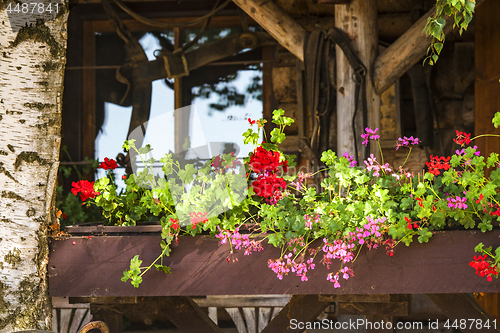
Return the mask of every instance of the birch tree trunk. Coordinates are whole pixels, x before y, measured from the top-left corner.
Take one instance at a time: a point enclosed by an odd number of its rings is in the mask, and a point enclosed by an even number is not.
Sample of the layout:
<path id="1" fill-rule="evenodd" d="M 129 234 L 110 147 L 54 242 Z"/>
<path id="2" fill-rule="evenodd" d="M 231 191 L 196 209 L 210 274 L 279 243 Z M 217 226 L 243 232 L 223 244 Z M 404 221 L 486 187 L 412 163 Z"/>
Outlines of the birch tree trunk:
<path id="1" fill-rule="evenodd" d="M 32 14 L 23 15 L 14 11 L 7 13 L 9 3 L 14 10 L 16 2 L 1 1 L 0 6 L 0 191 L 0 332 L 10 332 L 28 329 L 50 330 L 51 326 L 51 307 L 48 295 L 47 280 L 48 242 L 49 227 L 56 219 L 53 207 L 60 145 L 61 108 L 67 34 L 66 25 L 68 10 L 64 4 L 58 3 L 58 14 L 48 19 L 41 19 Z M 48 1 L 42 10 L 47 10 Z"/>

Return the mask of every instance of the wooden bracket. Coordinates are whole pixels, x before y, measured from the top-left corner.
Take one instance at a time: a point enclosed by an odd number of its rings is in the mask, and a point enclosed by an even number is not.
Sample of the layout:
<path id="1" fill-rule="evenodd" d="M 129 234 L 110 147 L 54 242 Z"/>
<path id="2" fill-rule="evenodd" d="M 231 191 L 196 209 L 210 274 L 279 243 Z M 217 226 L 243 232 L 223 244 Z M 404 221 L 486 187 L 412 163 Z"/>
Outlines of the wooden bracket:
<path id="1" fill-rule="evenodd" d="M 181 296 L 172 296 L 170 297 L 162 297 L 160 303 L 161 309 L 168 317 L 171 321 L 181 332 L 192 333 L 204 332 L 211 333 L 219 333 L 223 331 L 211 320 L 205 312 L 201 310 L 199 306 L 189 297 Z"/>
<path id="2" fill-rule="evenodd" d="M 294 319 L 298 322 L 312 322 L 324 311 L 328 304 L 327 302 L 320 301 L 318 295 L 294 295 L 283 309 L 278 313 L 264 329 L 261 333 L 280 332 L 286 331 L 289 332 L 304 332 L 305 329 L 291 329 L 289 328 L 291 320 Z"/>

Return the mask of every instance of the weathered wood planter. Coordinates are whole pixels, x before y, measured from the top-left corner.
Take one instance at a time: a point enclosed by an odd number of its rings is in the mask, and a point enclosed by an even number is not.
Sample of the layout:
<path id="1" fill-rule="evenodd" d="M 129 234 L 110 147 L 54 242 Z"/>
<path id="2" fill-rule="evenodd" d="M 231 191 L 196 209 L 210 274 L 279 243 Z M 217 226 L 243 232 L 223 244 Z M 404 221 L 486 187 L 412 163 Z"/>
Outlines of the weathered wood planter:
<path id="1" fill-rule="evenodd" d="M 475 245 L 482 241 L 486 246 L 499 244 L 500 229 L 484 234 L 478 231 L 449 231 L 436 233 L 427 244 L 413 244 L 409 247 L 402 245 L 398 246 L 393 257 L 388 257 L 384 248 L 370 251 L 363 249 L 354 264 L 355 277 L 342 282 L 342 287 L 337 289 L 326 278 L 329 271 L 317 261 L 316 269 L 308 273 L 309 281 L 303 282 L 296 276 L 290 275 L 281 280 L 267 267 L 267 259 L 280 257 L 280 250 L 268 245 L 263 250 L 246 257 L 242 251 L 236 254 L 238 261 L 228 263 L 229 247 L 208 236 L 181 237 L 164 264 L 171 267 L 172 275 L 151 270 L 144 277 L 144 281 L 138 289 L 120 281 L 123 271 L 128 269 L 131 258 L 139 253 L 145 265 L 155 259 L 160 252 L 160 226 L 118 227 L 70 227 L 70 236 L 52 240 L 49 264 L 49 287 L 51 297 L 70 297 L 70 302 L 90 302 L 90 308 L 95 320 L 104 320 L 110 327 L 111 333 L 122 333 L 122 314 L 152 313 L 164 315 L 182 332 L 223 332 L 190 296 L 219 295 L 265 295 L 288 294 L 293 295 L 288 303 L 279 312 L 272 315 L 268 304 L 247 308 L 232 308 L 231 314 L 239 318 L 238 332 L 282 332 L 289 326 L 291 318 L 305 322 L 314 320 L 333 301 L 337 302 L 336 316 L 340 322 L 340 315 L 365 315 L 368 320 L 383 320 L 392 322 L 395 318 L 410 315 L 411 294 L 426 294 L 449 319 L 475 318 L 485 321 L 490 319 L 467 293 L 500 292 L 500 282 L 496 278 L 491 282 L 477 276 L 468 263 L 472 260 Z M 499 332 L 494 328 L 488 329 L 482 328 L 462 332 Z M 330 268 L 335 272 L 339 268 L 337 263 Z M 305 329 L 290 329 L 291 332 L 303 332 Z M 365 332 L 376 332 L 367 328 Z M 394 332 L 390 329 L 381 332 Z"/>
<path id="2" fill-rule="evenodd" d="M 482 241 L 486 246 L 498 245 L 500 230 L 484 233 L 477 231 L 454 231 L 438 232 L 425 244 L 414 243 L 409 247 L 399 244 L 392 258 L 388 256 L 383 248 L 370 251 L 363 249 L 353 266 L 355 276 L 347 281 L 342 281 L 342 287 L 337 289 L 326 278 L 327 273 L 338 269 L 338 264 L 334 264 L 329 272 L 317 259 L 316 269 L 308 273 L 309 281 L 303 282 L 292 274 L 280 281 L 267 266 L 268 258 L 279 258 L 279 250 L 270 245 L 265 246 L 263 251 L 247 256 L 237 251 L 238 262 L 227 262 L 226 258 L 229 254 L 229 245 L 219 245 L 219 240 L 206 236 L 182 236 L 164 263 L 171 267 L 172 274 L 161 273 L 153 269 L 144 275 L 144 281 L 138 289 L 120 281 L 123 271 L 129 268 L 130 259 L 138 253 L 145 264 L 150 263 L 160 252 L 158 226 L 141 226 L 136 227 L 81 227 L 71 228 L 71 237 L 54 239 L 51 246 L 49 265 L 49 279 L 50 295 L 55 297 L 189 296 L 204 295 L 303 294 L 414 294 L 500 292 L 500 280 L 495 279 L 491 282 L 477 276 L 468 263 L 473 259 L 475 245 Z"/>

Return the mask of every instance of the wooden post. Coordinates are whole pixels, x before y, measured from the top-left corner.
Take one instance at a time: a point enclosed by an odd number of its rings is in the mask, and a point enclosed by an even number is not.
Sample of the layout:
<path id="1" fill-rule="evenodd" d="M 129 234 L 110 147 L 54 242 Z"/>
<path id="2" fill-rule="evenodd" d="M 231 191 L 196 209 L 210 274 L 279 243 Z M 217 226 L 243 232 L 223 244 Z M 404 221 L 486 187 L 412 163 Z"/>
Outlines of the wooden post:
<path id="1" fill-rule="evenodd" d="M 273 1 L 265 0 L 234 0 L 234 2 L 268 32 L 280 44 L 302 61 L 304 60 L 304 43 L 308 32 L 286 12 Z"/>
<path id="2" fill-rule="evenodd" d="M 183 87 L 182 82 L 182 78 L 178 77 L 174 79 L 174 131 L 175 135 L 174 144 L 175 153 L 178 154 L 186 150 L 183 148 L 187 138 L 189 138 L 189 124 L 191 112 L 189 108 L 182 108 L 185 106 L 183 96 L 185 96 Z M 174 46 L 176 49 L 181 48 L 182 44 L 182 31 L 178 28 L 174 28 Z"/>
<path id="3" fill-rule="evenodd" d="M 377 1 L 369 0 L 355 0 L 350 4 L 336 6 L 335 21 L 336 26 L 344 31 L 353 40 L 351 44 L 361 61 L 367 67 L 366 80 L 366 92 L 368 111 L 368 127 L 379 128 L 380 98 L 375 92 L 372 79 L 374 62 L 378 53 Z M 356 85 L 352 78 L 353 70 L 338 45 L 336 49 L 337 71 L 337 153 L 341 155 L 346 151 L 351 154 L 355 153 L 354 136 L 352 125 L 352 120 L 355 110 L 355 95 Z M 363 126 L 356 126 L 356 139 L 358 143 L 358 150 L 364 160 L 365 156 L 359 148 L 362 141 L 360 136 L 364 130 Z M 378 146 L 371 144 L 371 153 L 378 153 Z M 362 117 L 362 104 L 360 100 L 357 115 Z"/>
<path id="4" fill-rule="evenodd" d="M 476 71 L 475 92 L 475 135 L 490 133 L 500 134 L 500 130 L 495 129 L 491 121 L 495 113 L 500 111 L 500 22 L 498 19 L 498 10 L 500 10 L 500 2 L 493 0 L 488 0 L 476 11 L 476 16 L 475 67 Z M 493 152 L 499 152 L 500 148 L 500 139 L 497 137 L 485 137 L 478 139 L 476 143 L 484 157 Z"/>

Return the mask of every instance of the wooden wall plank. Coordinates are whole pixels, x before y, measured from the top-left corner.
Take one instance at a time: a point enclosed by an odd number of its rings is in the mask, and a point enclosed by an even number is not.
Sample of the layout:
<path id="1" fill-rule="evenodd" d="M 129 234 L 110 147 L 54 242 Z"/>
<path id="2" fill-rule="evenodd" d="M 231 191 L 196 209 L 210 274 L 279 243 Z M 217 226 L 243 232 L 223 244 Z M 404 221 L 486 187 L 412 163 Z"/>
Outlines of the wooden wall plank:
<path id="1" fill-rule="evenodd" d="M 260 333 L 267 325 L 270 322 L 271 316 L 273 309 L 272 307 L 259 307 L 258 326 L 258 332 Z"/>
<path id="2" fill-rule="evenodd" d="M 248 333 L 257 333 L 257 324 L 256 309 L 253 307 L 242 307 L 242 310 L 244 315 Z"/>
<path id="3" fill-rule="evenodd" d="M 57 315 L 57 310 L 54 308 L 53 307 L 52 314 L 52 331 L 55 332 L 59 332 L 58 327 L 58 323 L 59 319 Z"/>
<path id="4" fill-rule="evenodd" d="M 75 309 L 75 311 L 71 324 L 70 328 L 69 333 L 77 333 L 82 324 L 82 321 L 87 313 L 89 312 L 89 309 L 83 309 L 79 308 L 81 309 Z"/>
<path id="5" fill-rule="evenodd" d="M 232 308 L 227 308 L 225 309 L 235 324 L 235 325 L 237 329 L 238 333 L 247 333 L 246 325 L 240 310 L 240 308 L 236 307 Z"/>
<path id="6" fill-rule="evenodd" d="M 60 332 L 67 332 L 69 328 L 71 319 L 72 309 L 61 309 L 60 312 L 60 316 L 59 320 L 60 326 Z"/>

